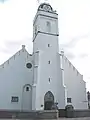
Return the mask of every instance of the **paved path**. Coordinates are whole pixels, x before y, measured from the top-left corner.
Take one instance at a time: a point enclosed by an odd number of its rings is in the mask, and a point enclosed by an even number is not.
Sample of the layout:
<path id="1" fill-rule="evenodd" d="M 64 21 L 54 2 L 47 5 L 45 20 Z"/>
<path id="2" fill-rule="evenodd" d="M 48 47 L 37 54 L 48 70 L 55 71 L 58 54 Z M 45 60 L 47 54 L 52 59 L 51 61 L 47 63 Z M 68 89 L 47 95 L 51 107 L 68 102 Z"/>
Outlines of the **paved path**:
<path id="1" fill-rule="evenodd" d="M 90 120 L 90 116 L 89 118 L 66 118 L 54 119 L 53 120 Z M 49 120 L 49 119 L 45 119 L 48 120 Z M 50 119 L 51 120 L 53 119 Z"/>
<path id="2" fill-rule="evenodd" d="M 57 120 L 90 120 L 90 116 L 89 118 L 61 118 Z"/>
<path id="3" fill-rule="evenodd" d="M 90 117 L 89 118 L 59 118 L 59 119 L 44 119 L 44 120 L 90 120 Z M 19 120 L 19 119 L 0 119 L 0 120 Z M 22 119 L 22 120 L 34 120 L 34 119 Z M 36 119 L 35 119 L 36 120 Z M 41 120 L 41 119 L 40 120 Z"/>
<path id="4" fill-rule="evenodd" d="M 46 120 L 90 120 L 90 116 L 89 118 L 66 118 L 54 119 L 43 119 Z M 31 120 L 30 118 L 29 120 Z M 23 120 L 24 120 L 24 119 L 23 118 Z"/>

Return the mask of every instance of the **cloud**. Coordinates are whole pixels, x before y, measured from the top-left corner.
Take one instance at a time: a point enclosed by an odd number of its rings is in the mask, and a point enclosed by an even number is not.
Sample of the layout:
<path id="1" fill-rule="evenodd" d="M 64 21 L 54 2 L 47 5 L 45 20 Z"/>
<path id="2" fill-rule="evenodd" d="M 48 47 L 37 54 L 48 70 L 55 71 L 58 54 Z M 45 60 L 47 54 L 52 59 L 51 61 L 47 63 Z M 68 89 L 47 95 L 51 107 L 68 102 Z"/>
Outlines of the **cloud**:
<path id="1" fill-rule="evenodd" d="M 89 56 L 90 46 L 89 38 L 90 36 L 90 1 L 88 0 L 50 0 L 53 8 L 59 12 L 57 12 L 59 15 L 59 25 L 60 31 L 59 29 L 60 37 L 59 35 L 60 41 L 60 48 L 63 48 L 67 57 L 73 61 L 75 67 L 77 67 L 84 75 L 85 76 L 90 74 L 89 69 L 89 65 L 90 58 L 87 57 L 88 54 Z M 33 40 L 28 38 L 32 38 L 33 32 L 33 19 L 36 13 L 38 5 L 39 5 L 37 1 L 36 0 L 30 1 L 32 0 L 6 0 L 8 1 L 3 3 L 5 4 L 0 3 L 0 56 L 2 56 L 0 59 L 0 63 L 1 63 L 11 56 L 20 49 L 22 44 L 25 44 L 28 51 L 31 53 L 33 49 L 32 41 Z"/>
<path id="2" fill-rule="evenodd" d="M 0 60 L 0 64 L 1 64 L 7 60 L 12 56 L 19 50 L 22 48 L 22 45 L 26 45 L 26 49 L 31 55 L 32 53 L 33 48 L 32 39 L 30 38 L 25 38 L 27 39 L 20 40 L 16 41 L 18 40 L 15 41 L 15 40 L 10 41 L 12 40 L 5 41 L 3 45 L 3 46 L 0 47 L 0 56 L 1 56 Z"/>
<path id="3" fill-rule="evenodd" d="M 12 55 L 16 52 L 22 48 L 22 45 L 26 45 L 26 49 L 31 53 L 32 53 L 32 46 L 33 48 L 32 38 L 23 38 L 25 39 L 17 40 L 8 40 L 2 43 L 4 44 L 0 46 L 0 53 L 4 54 L 2 55 L 7 54 L 11 54 Z"/>
<path id="4" fill-rule="evenodd" d="M 74 38 L 70 41 L 68 43 L 62 44 L 61 45 L 63 48 L 70 49 L 75 47 L 81 39 L 84 39 L 90 37 L 90 34 L 85 35 L 79 36 L 78 36 Z"/>
<path id="5" fill-rule="evenodd" d="M 79 54 L 77 57 L 82 59 L 83 57 L 83 59 L 89 56 L 88 54 L 84 53 L 83 54 Z"/>
<path id="6" fill-rule="evenodd" d="M 21 41 L 7 41 L 6 40 L 5 45 L 7 48 L 11 47 L 15 47 L 20 45 L 21 43 Z"/>
<path id="7" fill-rule="evenodd" d="M 73 53 L 69 52 L 67 52 L 66 51 L 65 56 L 67 56 L 68 59 L 71 60 L 75 58 L 76 57 Z"/>

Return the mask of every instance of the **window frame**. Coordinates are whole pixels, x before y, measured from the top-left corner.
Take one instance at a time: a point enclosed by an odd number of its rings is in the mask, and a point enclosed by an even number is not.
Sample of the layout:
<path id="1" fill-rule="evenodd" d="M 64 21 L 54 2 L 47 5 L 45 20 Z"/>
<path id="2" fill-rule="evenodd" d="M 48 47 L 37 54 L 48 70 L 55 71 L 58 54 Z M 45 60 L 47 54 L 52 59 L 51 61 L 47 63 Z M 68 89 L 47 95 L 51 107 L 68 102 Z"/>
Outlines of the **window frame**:
<path id="1" fill-rule="evenodd" d="M 19 101 L 19 97 L 17 96 L 11 96 L 11 102 L 14 103 L 18 103 Z"/>

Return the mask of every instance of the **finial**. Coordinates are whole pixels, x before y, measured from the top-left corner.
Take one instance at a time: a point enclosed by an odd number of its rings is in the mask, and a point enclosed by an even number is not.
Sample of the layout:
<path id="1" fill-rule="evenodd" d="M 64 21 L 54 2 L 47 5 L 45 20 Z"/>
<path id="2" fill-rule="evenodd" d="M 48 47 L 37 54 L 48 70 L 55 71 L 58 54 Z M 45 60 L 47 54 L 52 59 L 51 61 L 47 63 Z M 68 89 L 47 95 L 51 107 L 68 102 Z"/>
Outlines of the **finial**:
<path id="1" fill-rule="evenodd" d="M 41 0 L 37 0 L 38 4 L 40 1 Z"/>
<path id="2" fill-rule="evenodd" d="M 44 3 L 45 1 L 45 3 L 49 1 L 47 0 L 37 0 L 39 4 L 42 3 Z"/>
<path id="3" fill-rule="evenodd" d="M 25 45 L 22 45 L 22 49 L 25 49 Z"/>
<path id="4" fill-rule="evenodd" d="M 62 48 L 61 53 L 63 56 L 64 54 L 64 50 Z"/>

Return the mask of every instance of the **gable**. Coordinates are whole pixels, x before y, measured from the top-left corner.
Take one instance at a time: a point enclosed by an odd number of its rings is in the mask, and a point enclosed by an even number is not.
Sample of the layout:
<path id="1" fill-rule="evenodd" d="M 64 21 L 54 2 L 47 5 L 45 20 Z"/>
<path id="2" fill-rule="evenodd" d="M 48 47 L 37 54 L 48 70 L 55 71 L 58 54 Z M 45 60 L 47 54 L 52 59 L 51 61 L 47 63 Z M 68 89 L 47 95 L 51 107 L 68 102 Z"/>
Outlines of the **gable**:
<path id="1" fill-rule="evenodd" d="M 27 52 L 26 49 L 22 49 L 20 50 L 16 53 L 10 58 L 2 64 L 0 66 L 0 71 L 3 67 L 4 68 L 8 67 L 18 60 L 20 60 L 20 57 L 21 59 L 22 57 L 21 62 L 23 58 L 28 59 L 26 60 L 31 60 L 32 62 L 32 55 Z"/>

